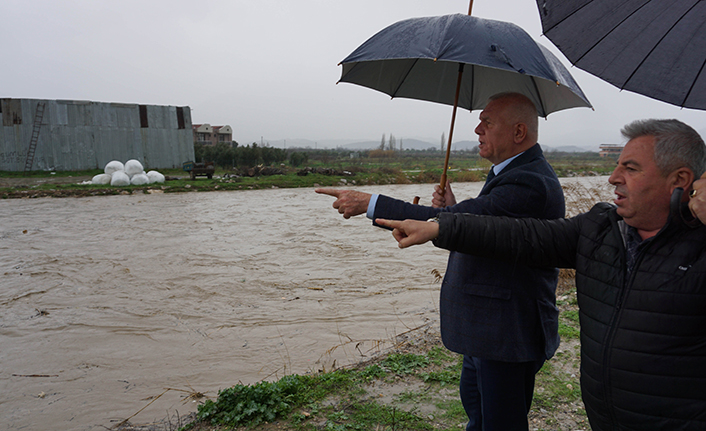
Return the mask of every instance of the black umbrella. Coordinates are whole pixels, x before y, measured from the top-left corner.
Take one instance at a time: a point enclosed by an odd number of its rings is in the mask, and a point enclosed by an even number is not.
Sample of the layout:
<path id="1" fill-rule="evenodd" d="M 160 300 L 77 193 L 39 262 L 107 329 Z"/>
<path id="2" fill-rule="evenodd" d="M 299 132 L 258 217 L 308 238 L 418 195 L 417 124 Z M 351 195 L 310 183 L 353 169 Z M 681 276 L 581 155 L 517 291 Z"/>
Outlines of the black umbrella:
<path id="1" fill-rule="evenodd" d="M 525 95 L 534 102 L 540 115 L 545 116 L 552 112 L 573 107 L 591 107 L 589 101 L 566 69 L 554 55 L 537 43 L 523 30 L 514 24 L 459 14 L 409 19 L 398 22 L 382 30 L 365 42 L 340 63 L 343 67 L 340 82 L 354 83 L 381 91 L 391 96 L 424 100 L 454 105 L 448 143 L 446 161 L 441 181 L 442 191 L 445 185 L 449 151 L 452 140 L 456 110 L 458 106 L 471 110 L 484 108 L 489 97 L 499 92 L 517 92 Z"/>
<path id="2" fill-rule="evenodd" d="M 544 33 L 564 54 L 576 66 L 620 88 L 683 107 L 701 109 L 706 109 L 706 73 L 704 69 L 706 62 L 706 2 L 695 0 L 537 0 Z"/>

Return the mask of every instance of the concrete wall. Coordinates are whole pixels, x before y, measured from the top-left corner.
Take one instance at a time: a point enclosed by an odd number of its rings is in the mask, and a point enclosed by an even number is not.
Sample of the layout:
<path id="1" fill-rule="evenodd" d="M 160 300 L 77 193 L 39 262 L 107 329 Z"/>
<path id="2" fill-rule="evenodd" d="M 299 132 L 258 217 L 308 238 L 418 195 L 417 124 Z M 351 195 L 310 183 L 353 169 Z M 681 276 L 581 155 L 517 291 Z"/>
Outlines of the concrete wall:
<path id="1" fill-rule="evenodd" d="M 0 171 L 24 171 L 37 105 L 44 102 L 45 108 L 31 170 L 70 170 L 101 169 L 111 160 L 125 161 L 136 158 L 148 169 L 181 168 L 183 162 L 194 159 L 192 125 L 189 107 L 164 106 L 56 100 L 18 99 L 0 99 Z M 178 118 L 178 112 L 182 113 L 182 122 Z"/>

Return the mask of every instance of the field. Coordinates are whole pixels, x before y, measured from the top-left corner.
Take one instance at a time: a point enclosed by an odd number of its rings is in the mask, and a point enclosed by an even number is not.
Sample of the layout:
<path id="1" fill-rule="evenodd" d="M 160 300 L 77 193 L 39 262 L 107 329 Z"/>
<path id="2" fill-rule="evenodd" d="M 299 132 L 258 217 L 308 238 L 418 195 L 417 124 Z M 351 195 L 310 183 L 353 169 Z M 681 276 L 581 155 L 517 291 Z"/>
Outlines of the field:
<path id="1" fill-rule="evenodd" d="M 53 172 L 35 171 L 27 173 L 0 171 L 0 198 L 76 197 L 120 194 L 239 190 L 270 188 L 371 185 L 380 184 L 439 183 L 444 163 L 443 153 L 436 151 L 386 151 L 354 152 L 330 150 L 320 150 L 309 153 L 306 165 L 297 167 L 284 163 L 276 166 L 218 167 L 212 181 L 200 176 L 191 181 L 187 172 L 177 169 L 158 170 L 167 177 L 166 183 L 143 186 L 114 187 L 109 185 L 84 184 L 103 170 L 94 170 L 74 172 Z M 598 153 L 562 153 L 548 152 L 547 158 L 559 177 L 566 177 L 610 174 L 615 165 L 615 159 L 597 157 Z M 451 156 L 447 178 L 452 182 L 470 182 L 483 181 L 490 166 L 489 162 L 470 152 L 459 152 Z"/>

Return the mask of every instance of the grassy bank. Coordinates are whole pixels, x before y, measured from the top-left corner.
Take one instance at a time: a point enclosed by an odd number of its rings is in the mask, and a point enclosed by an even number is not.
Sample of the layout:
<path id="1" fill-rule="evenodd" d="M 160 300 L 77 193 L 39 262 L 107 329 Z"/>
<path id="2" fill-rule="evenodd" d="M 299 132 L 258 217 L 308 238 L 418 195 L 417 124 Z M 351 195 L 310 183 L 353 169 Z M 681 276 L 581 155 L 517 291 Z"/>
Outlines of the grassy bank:
<path id="1" fill-rule="evenodd" d="M 290 375 L 273 382 L 263 382 L 253 385 L 239 385 L 223 390 L 213 399 L 200 398 L 198 413 L 185 418 L 167 418 L 159 424 L 139 424 L 123 423 L 117 428 L 123 431 L 168 430 L 252 430 L 259 431 L 288 430 L 292 431 L 405 430 L 463 430 L 467 419 L 459 399 L 458 388 L 462 360 L 461 356 L 448 351 L 441 344 L 438 331 L 431 327 L 423 327 L 396 337 L 396 346 L 350 368 L 311 372 L 305 375 Z M 579 330 L 573 271 L 562 271 L 556 302 L 560 310 L 560 334 L 563 342 L 554 357 L 546 363 L 537 375 L 534 400 L 530 415 L 530 430 L 589 430 L 580 396 L 579 377 Z M 189 394 L 187 398 L 202 394 Z"/>
<path id="2" fill-rule="evenodd" d="M 59 172 L 54 174 L 34 172 L 27 176 L 15 173 L 0 172 L 0 198 L 74 197 L 145 193 L 167 193 L 263 189 L 270 188 L 281 188 L 390 184 L 427 183 L 430 176 L 434 178 L 434 173 L 407 172 L 390 168 L 377 168 L 372 170 L 354 172 L 342 170 L 322 169 L 302 175 L 299 170 L 289 169 L 280 174 L 249 176 L 220 169 L 215 172 L 213 179 L 202 177 L 191 180 L 188 173 L 178 170 L 161 170 L 167 180 L 160 184 L 118 187 L 107 185 L 82 184 L 101 171 Z M 452 178 L 468 181 L 479 181 L 485 176 L 479 172 L 474 172 L 471 176 L 454 173 Z"/>
<path id="3" fill-rule="evenodd" d="M 123 194 L 245 190 L 272 188 L 316 187 L 344 187 L 356 185 L 403 184 L 420 183 L 438 183 L 442 173 L 443 160 L 439 158 L 417 159 L 362 160 L 347 165 L 340 161 L 315 162 L 307 169 L 284 166 L 260 170 L 256 168 L 233 170 L 217 169 L 212 180 L 201 176 L 192 181 L 186 172 L 176 169 L 159 170 L 167 179 L 166 183 L 137 186 L 116 187 L 108 185 L 84 184 L 102 170 L 93 170 L 74 172 L 50 172 L 38 171 L 26 173 L 0 171 L 0 198 L 79 197 Z M 605 175 L 614 168 L 614 160 L 561 156 L 550 156 L 549 160 L 559 176 Z M 490 163 L 477 157 L 457 158 L 450 166 L 447 176 L 451 182 L 467 182 L 484 181 Z"/>

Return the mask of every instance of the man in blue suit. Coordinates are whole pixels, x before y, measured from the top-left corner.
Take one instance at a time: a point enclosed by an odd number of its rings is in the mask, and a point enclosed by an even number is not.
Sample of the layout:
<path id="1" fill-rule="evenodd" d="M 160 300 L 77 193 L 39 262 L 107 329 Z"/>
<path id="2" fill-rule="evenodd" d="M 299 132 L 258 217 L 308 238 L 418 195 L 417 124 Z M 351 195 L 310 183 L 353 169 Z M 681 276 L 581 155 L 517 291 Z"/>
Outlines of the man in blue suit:
<path id="1" fill-rule="evenodd" d="M 445 347 L 464 356 L 460 388 L 461 399 L 469 418 L 467 430 L 488 431 L 528 430 L 527 414 L 531 405 L 536 373 L 558 348 L 558 311 L 555 305 L 555 294 L 558 272 L 556 268 L 535 268 L 451 251 L 440 295 L 441 334 Z M 333 205 L 345 218 L 365 213 L 370 218 L 427 220 L 443 212 L 452 212 L 552 219 L 565 217 L 563 191 L 556 175 L 546 160 L 537 141 L 538 135 L 538 115 L 534 104 L 525 96 L 514 93 L 504 93 L 492 97 L 480 115 L 480 122 L 474 131 L 479 135 L 479 155 L 493 163 L 486 182 L 478 197 L 457 202 L 450 187 L 443 193 L 436 186 L 431 207 L 415 205 L 382 195 L 374 195 L 352 190 L 316 189 L 316 192 L 337 197 Z"/>

